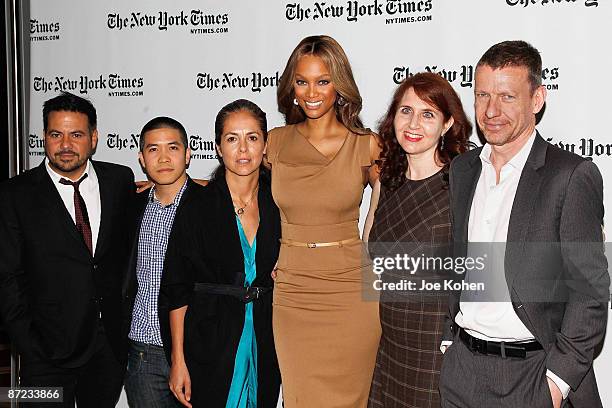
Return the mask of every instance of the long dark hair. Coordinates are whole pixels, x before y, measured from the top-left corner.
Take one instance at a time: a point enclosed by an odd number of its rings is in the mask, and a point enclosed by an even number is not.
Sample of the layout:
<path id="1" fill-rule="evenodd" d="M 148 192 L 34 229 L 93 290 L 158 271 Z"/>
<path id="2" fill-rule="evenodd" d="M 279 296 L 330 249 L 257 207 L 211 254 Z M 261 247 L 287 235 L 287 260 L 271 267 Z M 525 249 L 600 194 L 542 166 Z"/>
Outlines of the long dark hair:
<path id="1" fill-rule="evenodd" d="M 472 126 L 464 112 L 460 98 L 449 83 L 439 75 L 431 73 L 418 73 L 403 81 L 396 90 L 393 96 L 392 101 L 385 115 L 379 123 L 379 134 L 383 143 L 383 149 L 381 155 L 381 172 L 380 179 L 381 183 L 387 190 L 392 191 L 404 184 L 408 164 L 405 152 L 397 140 L 394 127 L 395 116 L 405 93 L 412 87 L 419 98 L 432 105 L 442 113 L 446 123 L 452 116 L 454 122 L 452 126 L 440 140 L 436 149 L 438 159 L 445 168 L 455 156 L 468 150 L 469 142 L 469 137 L 472 131 Z"/>
<path id="2" fill-rule="evenodd" d="M 330 72 L 332 82 L 338 94 L 338 98 L 342 97 L 344 104 L 335 103 L 336 117 L 344 126 L 354 133 L 361 134 L 366 134 L 370 131 L 365 129 L 359 116 L 362 106 L 362 99 L 358 90 L 348 58 L 339 43 L 331 37 L 323 35 L 305 37 L 293 51 L 282 74 L 277 91 L 278 110 L 284 115 L 286 124 L 295 124 L 305 120 L 306 116 L 300 107 L 292 103 L 295 96 L 293 87 L 297 63 L 302 56 L 309 55 L 320 57 Z"/>
<path id="3" fill-rule="evenodd" d="M 267 140 L 267 122 L 266 113 L 255 103 L 245 99 L 238 99 L 224 106 L 217 114 L 215 121 L 215 143 L 217 147 L 220 145 L 226 120 L 233 113 L 244 111 L 250 113 L 257 121 L 263 134 L 265 143 Z M 217 155 L 220 164 L 213 172 L 211 179 L 213 181 L 225 177 L 225 166 L 221 157 Z M 260 165 L 260 176 L 269 177 L 267 169 L 262 165 Z"/>

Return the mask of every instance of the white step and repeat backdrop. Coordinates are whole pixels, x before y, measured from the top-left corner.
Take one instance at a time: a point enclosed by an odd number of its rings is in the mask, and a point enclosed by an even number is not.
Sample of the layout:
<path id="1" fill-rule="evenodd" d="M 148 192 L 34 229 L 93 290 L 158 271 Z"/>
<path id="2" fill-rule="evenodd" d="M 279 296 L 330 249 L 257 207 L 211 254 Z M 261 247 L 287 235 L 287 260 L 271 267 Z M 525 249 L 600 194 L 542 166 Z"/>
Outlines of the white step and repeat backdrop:
<path id="1" fill-rule="evenodd" d="M 473 118 L 474 65 L 485 50 L 493 44 L 508 39 L 524 39 L 540 50 L 543 58 L 543 80 L 549 94 L 545 114 L 538 128 L 548 141 L 595 161 L 604 175 L 606 193 L 612 186 L 612 139 L 609 130 L 612 58 L 609 45 L 612 34 L 612 3 L 608 0 L 331 0 L 320 1 L 254 0 L 186 0 L 171 2 L 160 0 L 105 1 L 31 0 L 31 120 L 28 144 L 30 167 L 37 165 L 44 157 L 41 110 L 43 102 L 63 89 L 89 98 L 98 109 L 100 140 L 95 158 L 130 165 L 139 179 L 145 179 L 137 161 L 139 131 L 148 120 L 159 115 L 172 116 L 186 125 L 193 157 L 189 172 L 192 177 L 207 178 L 217 163 L 214 148 L 214 118 L 220 107 L 237 98 L 248 98 L 267 111 L 270 128 L 284 124 L 276 106 L 276 86 L 291 50 L 306 35 L 327 34 L 337 39 L 348 54 L 365 104 L 361 115 L 366 125 L 375 129 L 396 85 L 406 76 L 421 71 L 435 71 L 449 80 L 461 97 L 469 117 Z M 612 405 L 612 389 L 606 386 L 612 379 L 612 335 L 595 363 L 605 406 Z M 606 195 L 606 209 L 612 208 L 611 194 Z M 369 201 L 367 191 L 362 209 Z M 608 212 L 606 226 L 612 221 Z"/>

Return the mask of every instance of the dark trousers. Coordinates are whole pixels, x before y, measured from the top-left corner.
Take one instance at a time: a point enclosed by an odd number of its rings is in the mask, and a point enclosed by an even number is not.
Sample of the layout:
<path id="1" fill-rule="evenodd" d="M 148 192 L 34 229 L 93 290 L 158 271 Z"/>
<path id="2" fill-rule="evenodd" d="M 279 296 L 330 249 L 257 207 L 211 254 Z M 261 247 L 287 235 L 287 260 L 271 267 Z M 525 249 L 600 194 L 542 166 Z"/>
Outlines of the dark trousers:
<path id="1" fill-rule="evenodd" d="M 440 380 L 440 391 L 443 408 L 472 408 L 476 407 L 517 408 L 521 407 L 538 408 L 547 408 L 552 407 L 552 401 L 547 382 L 545 361 L 547 356 L 543 350 L 528 352 L 525 359 L 480 354 L 472 351 L 456 336 L 454 342 L 446 351 L 443 357 Z"/>
<path id="2" fill-rule="evenodd" d="M 20 405 L 26 407 L 73 408 L 76 399 L 77 406 L 91 408 L 106 408 L 115 407 L 120 395 L 125 369 L 117 360 L 107 340 L 104 330 L 100 327 L 96 339 L 96 350 L 87 363 L 80 367 L 74 368 L 65 368 L 57 367 L 46 361 L 40 360 L 21 360 L 20 386 L 25 387 L 63 387 L 63 403 L 30 403 Z"/>
<path id="3" fill-rule="evenodd" d="M 166 359 L 163 348 L 158 346 L 130 340 L 128 356 L 128 365 L 125 380 L 125 390 L 130 408 L 178 408 L 182 406 L 174 397 L 169 388 L 168 382 L 170 368 Z"/>

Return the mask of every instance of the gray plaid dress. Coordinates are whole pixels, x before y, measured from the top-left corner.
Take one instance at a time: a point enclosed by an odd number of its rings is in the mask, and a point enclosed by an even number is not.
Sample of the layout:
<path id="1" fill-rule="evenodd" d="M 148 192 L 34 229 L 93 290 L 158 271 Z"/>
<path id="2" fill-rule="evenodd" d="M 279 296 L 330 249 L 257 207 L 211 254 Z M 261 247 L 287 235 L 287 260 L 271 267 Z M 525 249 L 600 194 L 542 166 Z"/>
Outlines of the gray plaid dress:
<path id="1" fill-rule="evenodd" d="M 440 407 L 438 387 L 442 356 L 439 349 L 447 305 L 447 296 L 443 294 L 421 293 L 406 293 L 400 297 L 381 294 L 380 313 L 382 332 L 370 394 L 368 406 L 373 408 L 384 407 Z M 370 237 L 370 252 L 372 256 L 380 255 L 381 245 L 385 248 L 386 256 L 397 253 L 412 252 L 415 257 L 427 248 L 447 245 L 451 239 L 447 174 L 443 170 L 428 178 L 416 181 L 408 180 L 395 191 L 389 192 L 383 186 Z M 406 272 L 384 271 L 383 281 L 406 278 Z"/>

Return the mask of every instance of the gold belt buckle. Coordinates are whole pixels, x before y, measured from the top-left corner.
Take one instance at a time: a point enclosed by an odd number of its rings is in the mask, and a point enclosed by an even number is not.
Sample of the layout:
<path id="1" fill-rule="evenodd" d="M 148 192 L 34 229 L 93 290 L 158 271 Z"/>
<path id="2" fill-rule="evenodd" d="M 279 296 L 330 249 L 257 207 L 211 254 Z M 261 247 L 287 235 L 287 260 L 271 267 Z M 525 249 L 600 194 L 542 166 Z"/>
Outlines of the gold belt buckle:
<path id="1" fill-rule="evenodd" d="M 309 243 L 307 243 L 307 247 L 310 248 L 316 248 L 317 246 L 317 244 L 313 242 Z"/>

